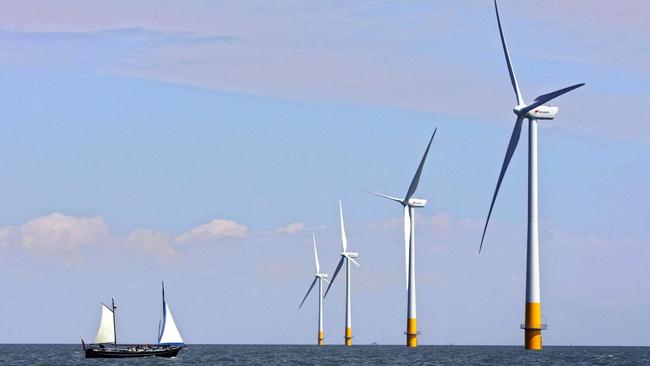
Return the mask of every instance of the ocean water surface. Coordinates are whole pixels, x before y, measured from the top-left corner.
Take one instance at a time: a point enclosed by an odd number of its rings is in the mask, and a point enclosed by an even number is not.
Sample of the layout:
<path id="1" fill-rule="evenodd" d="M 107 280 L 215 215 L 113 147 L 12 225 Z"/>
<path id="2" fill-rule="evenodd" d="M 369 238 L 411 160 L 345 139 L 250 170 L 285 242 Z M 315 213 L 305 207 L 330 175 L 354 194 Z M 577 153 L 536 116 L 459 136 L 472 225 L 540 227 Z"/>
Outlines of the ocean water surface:
<path id="1" fill-rule="evenodd" d="M 549 346 L 540 352 L 527 352 L 520 346 L 421 346 L 416 349 L 408 349 L 403 346 L 360 345 L 347 348 L 343 346 L 271 345 L 190 345 L 175 358 L 167 359 L 153 357 L 125 359 L 85 359 L 80 345 L 15 345 L 0 345 L 0 365 L 176 365 L 339 365 L 650 365 L 650 347 L 571 347 Z"/>

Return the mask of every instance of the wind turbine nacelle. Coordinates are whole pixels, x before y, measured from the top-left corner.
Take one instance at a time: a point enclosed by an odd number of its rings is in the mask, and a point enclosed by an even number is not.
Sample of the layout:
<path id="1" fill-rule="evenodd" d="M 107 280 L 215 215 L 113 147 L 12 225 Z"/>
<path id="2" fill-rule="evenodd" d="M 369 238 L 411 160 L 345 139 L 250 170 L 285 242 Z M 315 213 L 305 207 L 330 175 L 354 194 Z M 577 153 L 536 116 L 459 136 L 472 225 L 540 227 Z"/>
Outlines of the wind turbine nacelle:
<path id="1" fill-rule="evenodd" d="M 317 276 L 324 279 L 328 278 L 328 274 L 318 274 Z"/>
<path id="2" fill-rule="evenodd" d="M 411 198 L 410 200 L 409 198 L 408 205 L 411 207 L 423 207 L 426 205 L 427 201 L 428 200 L 424 199 Z"/>
<path id="3" fill-rule="evenodd" d="M 350 252 L 346 252 L 344 255 L 350 258 L 356 258 L 358 257 L 358 253 Z"/>
<path id="4" fill-rule="evenodd" d="M 532 119 L 536 119 L 549 120 L 554 119 L 559 109 L 558 107 L 554 107 L 542 105 L 535 108 L 527 113 L 527 117 Z"/>

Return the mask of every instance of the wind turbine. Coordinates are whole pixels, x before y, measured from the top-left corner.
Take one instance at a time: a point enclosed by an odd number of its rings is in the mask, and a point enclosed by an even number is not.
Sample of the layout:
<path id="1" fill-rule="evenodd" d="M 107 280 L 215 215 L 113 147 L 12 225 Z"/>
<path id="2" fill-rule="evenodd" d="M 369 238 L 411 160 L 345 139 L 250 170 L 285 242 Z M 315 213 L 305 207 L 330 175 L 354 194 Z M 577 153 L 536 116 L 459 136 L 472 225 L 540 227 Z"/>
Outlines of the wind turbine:
<path id="1" fill-rule="evenodd" d="M 351 298 L 350 294 L 351 288 L 350 265 L 350 261 L 359 266 L 361 266 L 352 258 L 357 258 L 359 253 L 352 252 L 348 252 L 347 238 L 346 237 L 343 217 L 342 204 L 339 199 L 341 237 L 342 249 L 341 258 L 337 266 L 326 291 L 324 297 L 326 297 L 332 285 L 344 262 L 346 265 L 346 307 L 345 338 L 345 346 L 352 346 L 351 312 Z"/>
<path id="2" fill-rule="evenodd" d="M 315 273 L 315 277 L 310 286 L 299 307 L 299 309 L 301 308 L 317 281 L 319 285 L 319 305 L 318 310 L 319 314 L 318 325 L 318 338 L 317 336 L 318 345 L 320 346 L 324 345 L 323 317 L 323 302 L 322 281 L 330 282 L 327 280 L 328 274 L 324 273 L 320 273 L 320 268 L 315 238 L 315 234 L 313 234 L 313 241 L 315 261 L 316 272 Z"/>
<path id="3" fill-rule="evenodd" d="M 556 115 L 559 108 L 543 105 L 559 96 L 584 85 L 584 83 L 577 84 L 546 94 L 536 97 L 533 102 L 526 104 L 521 94 L 507 48 L 500 21 L 496 0 L 494 4 L 503 49 L 511 83 L 515 93 L 517 104 L 513 110 L 517 117 L 491 202 L 479 249 L 480 254 L 489 221 L 499 189 L 508 166 L 517 146 L 521 132 L 523 120 L 528 118 L 529 126 L 528 195 L 528 220 L 526 293 L 525 324 L 520 325 L 525 331 L 525 349 L 541 350 L 542 346 L 541 331 L 546 329 L 546 325 L 541 323 L 540 281 L 539 270 L 538 219 L 538 170 L 537 147 L 537 120 L 552 120 Z"/>
<path id="4" fill-rule="evenodd" d="M 417 347 L 417 335 L 420 333 L 417 331 L 416 310 L 415 266 L 415 254 L 414 223 L 415 218 L 414 213 L 414 208 L 423 208 L 426 204 L 426 199 L 422 199 L 412 198 L 417 188 L 421 174 L 428 152 L 437 130 L 436 127 L 430 140 L 420 163 L 408 189 L 406 196 L 402 199 L 389 196 L 373 192 L 366 192 L 400 203 L 404 208 L 405 257 L 406 275 L 406 285 L 408 294 L 407 309 L 407 318 L 406 345 L 409 347 Z"/>

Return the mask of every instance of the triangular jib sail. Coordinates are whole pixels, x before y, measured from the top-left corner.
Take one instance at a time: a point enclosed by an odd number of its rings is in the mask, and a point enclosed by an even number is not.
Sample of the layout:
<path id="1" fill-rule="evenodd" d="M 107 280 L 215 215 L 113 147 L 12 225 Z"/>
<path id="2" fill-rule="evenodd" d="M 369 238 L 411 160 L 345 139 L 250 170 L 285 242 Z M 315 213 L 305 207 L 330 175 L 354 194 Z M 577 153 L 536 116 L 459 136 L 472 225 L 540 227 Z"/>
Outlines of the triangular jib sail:
<path id="1" fill-rule="evenodd" d="M 114 322 L 113 311 L 108 307 L 104 304 L 102 304 L 102 308 L 101 319 L 99 327 L 97 334 L 95 338 L 95 343 L 99 344 L 104 343 L 115 343 L 115 326 Z"/>
<path id="2" fill-rule="evenodd" d="M 158 344 L 176 345 L 185 344 L 177 328 L 167 303 L 164 296 L 164 287 L 163 289 L 163 306 L 162 323 L 160 329 L 159 340 Z"/>

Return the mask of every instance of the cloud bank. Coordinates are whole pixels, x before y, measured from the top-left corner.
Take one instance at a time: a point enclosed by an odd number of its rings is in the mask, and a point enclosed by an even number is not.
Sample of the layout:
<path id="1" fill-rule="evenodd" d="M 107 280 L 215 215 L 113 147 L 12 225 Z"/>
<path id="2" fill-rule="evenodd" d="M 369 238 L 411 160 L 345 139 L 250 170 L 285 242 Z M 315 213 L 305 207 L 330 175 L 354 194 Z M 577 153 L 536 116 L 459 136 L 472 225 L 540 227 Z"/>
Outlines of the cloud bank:
<path id="1" fill-rule="evenodd" d="M 231 220 L 215 219 L 206 224 L 200 225 L 175 237 L 167 231 L 144 228 L 139 228 L 124 236 L 111 234 L 108 226 L 102 216 L 90 217 L 78 217 L 55 212 L 49 215 L 33 218 L 21 225 L 0 228 L 0 248 L 20 247 L 25 249 L 30 254 L 40 257 L 53 259 L 62 258 L 68 261 L 75 262 L 80 260 L 83 249 L 89 247 L 100 247 L 116 249 L 134 249 L 142 254 L 155 256 L 163 260 L 171 260 L 177 258 L 179 254 L 175 245 L 217 240 L 224 238 L 244 238 L 248 232 L 248 228 L 244 225 Z"/>
<path id="2" fill-rule="evenodd" d="M 226 237 L 236 237 L 240 238 L 246 236 L 248 229 L 246 226 L 234 221 L 219 219 L 215 219 L 209 223 L 198 226 L 176 237 L 174 242 L 181 243 L 208 241 L 215 240 Z"/>
<path id="3" fill-rule="evenodd" d="M 301 222 L 294 222 L 282 227 L 278 228 L 274 231 L 274 233 L 281 234 L 287 234 L 292 235 L 297 233 L 305 229 L 305 224 Z"/>
<path id="4" fill-rule="evenodd" d="M 128 247 L 136 248 L 143 252 L 143 253 L 155 255 L 165 260 L 170 260 L 176 258 L 178 254 L 176 250 L 172 245 L 170 235 L 163 231 L 159 231 L 148 229 L 137 229 L 127 236 L 124 242 Z"/>
<path id="5" fill-rule="evenodd" d="M 5 246 L 12 244 L 16 244 L 23 247 L 33 254 L 43 256 L 60 254 L 69 259 L 77 259 L 80 250 L 84 247 L 99 243 L 108 239 L 108 228 L 102 217 L 85 218 L 66 215 L 58 212 L 49 215 L 34 218 L 19 226 L 11 226 L 0 229 L 0 242 Z"/>

